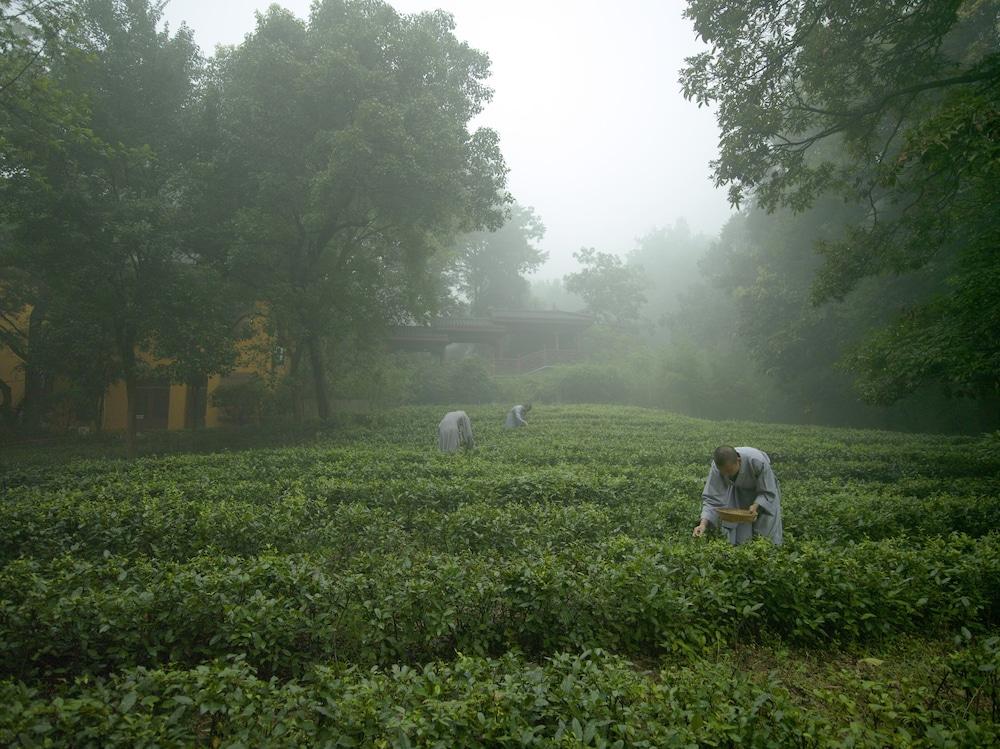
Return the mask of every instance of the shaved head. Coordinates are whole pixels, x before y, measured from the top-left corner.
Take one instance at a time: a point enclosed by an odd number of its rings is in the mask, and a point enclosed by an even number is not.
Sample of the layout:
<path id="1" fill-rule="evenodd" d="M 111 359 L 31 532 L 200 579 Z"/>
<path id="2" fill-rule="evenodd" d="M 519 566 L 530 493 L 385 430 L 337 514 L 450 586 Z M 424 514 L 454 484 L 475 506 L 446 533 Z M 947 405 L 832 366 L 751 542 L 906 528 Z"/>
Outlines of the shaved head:
<path id="1" fill-rule="evenodd" d="M 739 459 L 739 454 L 732 446 L 724 445 L 716 448 L 713 453 L 713 460 L 718 468 L 735 464 Z"/>

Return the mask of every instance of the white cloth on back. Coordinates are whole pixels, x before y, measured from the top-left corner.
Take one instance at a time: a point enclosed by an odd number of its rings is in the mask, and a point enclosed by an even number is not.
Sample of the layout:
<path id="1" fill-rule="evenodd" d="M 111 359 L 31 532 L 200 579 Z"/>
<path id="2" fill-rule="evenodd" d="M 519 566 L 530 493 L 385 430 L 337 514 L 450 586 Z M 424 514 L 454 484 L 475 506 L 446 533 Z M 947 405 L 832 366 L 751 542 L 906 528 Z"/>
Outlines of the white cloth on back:
<path id="1" fill-rule="evenodd" d="M 507 414 L 505 422 L 505 428 L 514 428 L 528 425 L 525 418 L 525 407 L 522 405 L 515 405 Z"/>
<path id="2" fill-rule="evenodd" d="M 446 414 L 439 424 L 439 447 L 442 452 L 453 453 L 457 451 L 464 445 L 468 449 L 472 449 L 474 445 L 474 439 L 470 420 L 465 411 L 454 411 Z"/>

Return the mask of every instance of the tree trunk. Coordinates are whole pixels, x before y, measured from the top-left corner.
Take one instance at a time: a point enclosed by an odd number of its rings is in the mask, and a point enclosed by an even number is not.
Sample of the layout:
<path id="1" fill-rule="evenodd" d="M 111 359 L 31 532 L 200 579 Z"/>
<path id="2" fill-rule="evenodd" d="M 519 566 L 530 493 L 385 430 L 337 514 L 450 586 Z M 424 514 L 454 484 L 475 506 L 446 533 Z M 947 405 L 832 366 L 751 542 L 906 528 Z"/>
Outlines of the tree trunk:
<path id="1" fill-rule="evenodd" d="M 290 382 L 292 398 L 293 419 L 296 425 L 302 425 L 304 417 L 304 410 L 302 398 L 300 377 L 301 349 L 300 345 L 290 346 L 290 364 L 288 377 Z"/>
<path id="2" fill-rule="evenodd" d="M 205 428 L 205 421 L 207 405 L 207 389 L 208 377 L 190 377 L 186 383 L 185 413 L 184 428 L 197 431 Z"/>
<path id="3" fill-rule="evenodd" d="M 14 412 L 12 390 L 8 383 L 0 379 L 0 423 L 7 427 L 14 427 Z"/>
<path id="4" fill-rule="evenodd" d="M 105 396 L 107 389 L 106 385 L 103 391 L 98 395 L 96 408 L 95 429 L 95 433 L 98 434 L 102 433 L 103 429 L 103 418 L 105 403 Z"/>
<path id="5" fill-rule="evenodd" d="M 45 375 L 33 361 L 38 358 L 32 355 L 32 350 L 41 346 L 43 337 L 42 324 L 45 318 L 46 304 L 39 302 L 32 310 L 29 317 L 28 335 L 24 362 L 25 380 L 25 388 L 22 409 L 22 421 L 25 428 L 30 431 L 40 428 L 45 415 L 45 403 L 47 384 Z"/>
<path id="6" fill-rule="evenodd" d="M 330 416 L 330 407 L 327 392 L 326 376 L 321 342 L 317 336 L 311 335 L 306 341 L 308 349 L 314 385 L 316 393 L 317 412 L 320 420 L 327 420 Z"/>

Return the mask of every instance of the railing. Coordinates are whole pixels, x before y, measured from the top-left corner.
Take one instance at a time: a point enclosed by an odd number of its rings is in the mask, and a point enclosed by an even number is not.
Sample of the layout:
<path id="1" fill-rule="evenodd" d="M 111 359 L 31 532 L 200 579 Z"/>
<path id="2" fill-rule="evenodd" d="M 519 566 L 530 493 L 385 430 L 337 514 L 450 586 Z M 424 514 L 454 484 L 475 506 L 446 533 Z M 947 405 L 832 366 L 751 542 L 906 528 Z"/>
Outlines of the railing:
<path id="1" fill-rule="evenodd" d="M 511 358 L 497 358 L 494 362 L 494 373 L 498 375 L 513 375 L 529 373 L 547 366 L 556 364 L 571 363 L 579 361 L 579 352 L 575 350 L 559 349 L 546 349 Z"/>

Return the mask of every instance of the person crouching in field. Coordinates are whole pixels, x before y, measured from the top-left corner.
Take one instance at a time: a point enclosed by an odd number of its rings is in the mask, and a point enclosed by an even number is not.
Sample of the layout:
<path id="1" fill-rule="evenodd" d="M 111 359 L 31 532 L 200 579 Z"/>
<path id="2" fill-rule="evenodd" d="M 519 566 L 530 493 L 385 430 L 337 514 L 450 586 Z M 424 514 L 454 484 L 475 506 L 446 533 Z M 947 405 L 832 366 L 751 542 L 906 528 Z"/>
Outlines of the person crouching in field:
<path id="1" fill-rule="evenodd" d="M 763 452 L 751 447 L 720 446 L 714 451 L 712 464 L 703 492 L 703 506 L 700 523 L 694 530 L 693 535 L 700 538 L 710 526 L 720 527 L 733 545 L 743 544 L 756 536 L 764 536 L 779 546 L 782 542 L 782 521 L 779 484 L 772 470 L 769 457 Z M 728 522 L 721 519 L 716 510 L 725 508 L 751 510 L 753 523 Z"/>
<path id="2" fill-rule="evenodd" d="M 470 420 L 465 411 L 454 411 L 446 414 L 439 424 L 439 447 L 442 452 L 453 453 L 458 451 L 461 446 L 470 450 L 474 448 L 474 439 Z"/>
<path id="3" fill-rule="evenodd" d="M 505 428 L 514 428 L 527 426 L 526 416 L 532 407 L 530 403 L 523 405 L 515 405 L 507 414 L 505 422 Z"/>

